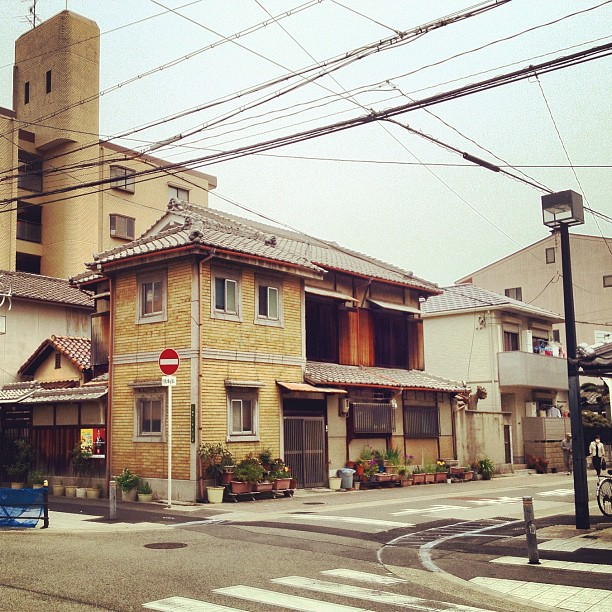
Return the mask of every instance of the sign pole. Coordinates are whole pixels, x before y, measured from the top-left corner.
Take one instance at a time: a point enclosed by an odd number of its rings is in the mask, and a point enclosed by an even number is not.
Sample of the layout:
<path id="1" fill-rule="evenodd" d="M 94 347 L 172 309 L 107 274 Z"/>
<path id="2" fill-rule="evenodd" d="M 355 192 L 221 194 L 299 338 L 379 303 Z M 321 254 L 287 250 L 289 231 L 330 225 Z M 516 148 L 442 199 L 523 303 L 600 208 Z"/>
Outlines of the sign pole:
<path id="1" fill-rule="evenodd" d="M 168 385 L 167 390 L 168 388 L 168 486 L 167 484 L 168 492 L 168 504 L 167 508 L 172 508 L 172 385 Z"/>

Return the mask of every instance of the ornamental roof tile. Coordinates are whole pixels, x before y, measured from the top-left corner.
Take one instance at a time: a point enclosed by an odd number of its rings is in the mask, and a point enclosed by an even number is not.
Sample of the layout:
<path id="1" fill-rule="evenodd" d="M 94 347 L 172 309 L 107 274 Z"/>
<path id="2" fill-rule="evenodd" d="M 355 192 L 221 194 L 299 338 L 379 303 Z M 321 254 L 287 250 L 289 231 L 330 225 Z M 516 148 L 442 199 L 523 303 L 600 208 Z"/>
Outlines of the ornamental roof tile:
<path id="1" fill-rule="evenodd" d="M 407 370 L 396 368 L 387 368 L 344 365 L 307 361 L 304 378 L 308 382 L 312 384 L 318 384 L 352 386 L 370 386 L 396 388 L 400 387 L 405 390 L 426 390 L 456 393 L 466 390 L 461 383 L 429 374 L 419 370 Z"/>
<path id="2" fill-rule="evenodd" d="M 273 261 L 291 264 L 322 275 L 328 270 L 336 270 L 406 286 L 431 294 L 439 293 L 437 285 L 416 277 L 410 272 L 377 259 L 340 246 L 335 243 L 315 238 L 301 233 L 262 223 L 215 210 L 176 200 L 171 200 L 166 215 L 137 240 L 97 255 L 94 262 L 86 264 L 91 271 L 99 270 L 99 265 L 107 264 L 141 254 L 154 254 L 169 249 L 187 246 L 198 246 L 228 250 L 237 253 L 266 258 Z"/>
<path id="3" fill-rule="evenodd" d="M 45 389 L 41 388 L 21 401 L 24 404 L 58 403 L 62 402 L 66 403 L 98 400 L 107 394 L 108 390 L 106 386 L 91 386 L 87 387 L 82 387 L 66 389 Z"/>
<path id="4" fill-rule="evenodd" d="M 0 390 L 0 403 L 8 403 L 17 402 L 31 394 L 40 387 L 36 381 L 24 382 L 10 383 L 3 386 Z"/>
<path id="5" fill-rule="evenodd" d="M 0 285 L 2 285 L 1 293 L 9 292 L 12 299 L 18 298 L 79 306 L 93 308 L 94 302 L 90 295 L 71 285 L 68 280 L 16 271 L 0 271 Z"/>
<path id="6" fill-rule="evenodd" d="M 563 321 L 563 316 L 536 306 L 476 286 L 472 284 L 462 284 L 442 288 L 442 294 L 430 297 L 420 304 L 423 315 L 445 313 L 464 310 L 488 310 L 492 309 L 503 310 L 509 310 L 548 319 L 552 322 L 558 322 Z"/>

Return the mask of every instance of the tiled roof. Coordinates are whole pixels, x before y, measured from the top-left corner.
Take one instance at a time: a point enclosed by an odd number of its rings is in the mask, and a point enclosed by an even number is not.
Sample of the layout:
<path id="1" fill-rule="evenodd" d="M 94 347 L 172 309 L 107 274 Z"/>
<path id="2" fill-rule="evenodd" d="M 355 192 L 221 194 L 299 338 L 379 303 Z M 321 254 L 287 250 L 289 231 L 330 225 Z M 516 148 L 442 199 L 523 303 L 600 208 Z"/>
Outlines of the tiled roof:
<path id="1" fill-rule="evenodd" d="M 24 399 L 21 403 L 26 404 L 36 404 L 47 403 L 95 401 L 107 394 L 107 386 L 90 386 L 86 387 L 82 387 L 67 389 L 40 389 Z"/>
<path id="2" fill-rule="evenodd" d="M 68 280 L 38 275 L 22 272 L 0 271 L 0 282 L 4 287 L 4 291 L 10 290 L 12 299 L 19 298 L 74 305 L 93 308 L 94 303 L 91 297 L 70 284 Z"/>
<path id="3" fill-rule="evenodd" d="M 562 316 L 547 310 L 532 305 L 476 286 L 472 284 L 462 284 L 442 288 L 443 294 L 430 297 L 421 304 L 421 310 L 423 314 L 434 314 L 465 310 L 481 310 L 496 309 L 516 311 L 554 321 L 563 321 Z"/>
<path id="4" fill-rule="evenodd" d="M 437 285 L 414 276 L 411 272 L 329 242 L 298 233 L 185 202 L 171 200 L 166 215 L 180 223 L 155 234 L 147 234 L 135 241 L 97 255 L 94 262 L 87 264 L 92 271 L 96 270 L 98 264 L 105 264 L 138 255 L 150 254 L 185 246 L 198 246 L 222 249 L 290 264 L 323 274 L 327 270 L 338 270 L 384 281 L 396 283 L 432 294 L 438 293 Z"/>
<path id="5" fill-rule="evenodd" d="M 336 364 L 307 361 L 304 378 L 311 384 L 319 384 L 353 386 L 371 386 L 395 388 L 400 387 L 406 390 L 426 390 L 457 393 L 465 390 L 461 383 L 435 376 L 419 370 L 408 370 L 388 368 L 340 365 Z"/>
<path id="6" fill-rule="evenodd" d="M 34 374 L 28 370 L 34 369 L 54 350 L 56 350 L 68 359 L 81 371 L 83 371 L 91 367 L 91 340 L 88 338 L 52 335 L 50 339 L 45 340 L 41 344 L 25 363 L 21 367 L 18 372 L 19 376 L 27 373 Z"/>
<path id="7" fill-rule="evenodd" d="M 3 386 L 0 390 L 0 403 L 7 403 L 16 402 L 25 397 L 33 393 L 33 392 L 40 387 L 36 381 L 10 383 Z"/>

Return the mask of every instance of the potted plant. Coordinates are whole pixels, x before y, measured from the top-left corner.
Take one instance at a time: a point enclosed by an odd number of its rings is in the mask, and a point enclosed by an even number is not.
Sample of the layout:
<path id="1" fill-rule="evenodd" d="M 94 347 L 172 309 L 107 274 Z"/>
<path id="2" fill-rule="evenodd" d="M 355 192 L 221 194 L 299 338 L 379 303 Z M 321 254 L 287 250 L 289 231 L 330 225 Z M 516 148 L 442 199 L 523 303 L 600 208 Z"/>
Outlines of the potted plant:
<path id="1" fill-rule="evenodd" d="M 55 496 L 64 496 L 65 494 L 65 487 L 61 479 L 57 482 L 54 482 L 52 486 L 52 494 Z"/>
<path id="2" fill-rule="evenodd" d="M 214 486 L 219 486 L 223 483 L 224 472 L 230 474 L 229 468 L 234 466 L 234 459 L 232 454 L 228 447 L 223 443 L 204 443 L 199 447 L 199 452 L 202 468 L 202 474 L 208 479 L 213 480 Z"/>
<path id="3" fill-rule="evenodd" d="M 89 479 L 91 465 L 90 463 L 93 453 L 91 446 L 79 442 L 75 446 L 72 452 L 72 457 L 71 461 L 74 473 L 79 477 Z M 77 481 L 76 496 L 86 498 L 87 487 Z"/>
<path id="4" fill-rule="evenodd" d="M 137 488 L 138 494 L 138 502 L 142 502 L 144 503 L 153 501 L 153 492 L 151 487 L 147 481 L 141 481 Z"/>
<path id="5" fill-rule="evenodd" d="M 492 461 L 486 458 L 478 461 L 479 466 L 478 470 L 481 475 L 483 480 L 490 480 L 495 472 L 495 467 Z"/>
<path id="6" fill-rule="evenodd" d="M 439 483 L 443 483 L 447 481 L 448 467 L 447 469 L 446 463 L 442 460 L 437 460 L 435 466 L 435 478 L 434 482 Z"/>
<path id="7" fill-rule="evenodd" d="M 99 485 L 96 485 L 92 486 L 88 486 L 86 489 L 86 497 L 89 499 L 96 499 L 100 497 L 101 495 L 101 486 Z"/>
<path id="8" fill-rule="evenodd" d="M 115 479 L 117 485 L 122 493 L 122 499 L 128 501 L 136 501 L 137 492 L 140 481 L 140 477 L 136 474 L 131 472 L 128 468 L 124 468 L 122 472 Z"/>
<path id="9" fill-rule="evenodd" d="M 28 441 L 24 439 L 18 439 L 13 442 L 13 446 L 11 454 L 13 462 L 6 467 L 6 471 L 11 479 L 11 487 L 15 489 L 23 488 L 35 457 L 33 449 Z"/>
<path id="10" fill-rule="evenodd" d="M 471 469 L 471 466 L 466 466 L 463 470 L 463 481 L 470 481 L 474 479 L 474 470 Z"/>
<path id="11" fill-rule="evenodd" d="M 264 471 L 269 471 L 271 466 L 272 458 L 272 453 L 269 448 L 265 448 L 259 453 L 258 458 L 263 467 Z"/>
<path id="12" fill-rule="evenodd" d="M 232 493 L 237 494 L 251 492 L 256 484 L 263 480 L 264 471 L 259 459 L 249 454 L 235 466 L 231 486 Z"/>
<path id="13" fill-rule="evenodd" d="M 292 476 L 289 467 L 285 465 L 284 461 L 280 457 L 273 460 L 271 467 L 271 475 L 274 480 L 274 484 L 273 486 L 274 490 L 278 490 L 289 489 L 290 487 Z"/>
<path id="14" fill-rule="evenodd" d="M 425 473 L 425 483 L 430 484 L 435 482 L 436 465 L 432 464 L 426 464 L 422 467 Z"/>
<path id="15" fill-rule="evenodd" d="M 404 465 L 398 468 L 399 484 L 402 487 L 409 486 L 412 484 L 412 480 L 410 472 L 408 466 Z"/>
<path id="16" fill-rule="evenodd" d="M 395 473 L 400 462 L 400 458 L 401 452 L 398 447 L 392 447 L 386 449 L 384 457 L 385 461 L 386 471 L 390 473 Z"/>
<path id="17" fill-rule="evenodd" d="M 426 475 L 423 469 L 419 466 L 414 466 L 412 473 L 412 479 L 414 485 L 425 484 L 426 482 Z"/>
<path id="18" fill-rule="evenodd" d="M 43 473 L 37 470 L 33 470 L 30 474 L 29 478 L 31 482 L 34 489 L 43 488 L 45 480 Z"/>

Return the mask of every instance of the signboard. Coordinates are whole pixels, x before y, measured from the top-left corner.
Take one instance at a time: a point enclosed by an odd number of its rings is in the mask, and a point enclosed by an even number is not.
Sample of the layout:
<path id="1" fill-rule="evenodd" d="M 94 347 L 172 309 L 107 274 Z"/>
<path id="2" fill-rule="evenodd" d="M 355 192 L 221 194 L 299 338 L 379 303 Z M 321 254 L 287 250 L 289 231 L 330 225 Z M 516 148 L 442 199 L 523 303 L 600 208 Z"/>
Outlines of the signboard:
<path id="1" fill-rule="evenodd" d="M 173 349 L 168 348 L 163 350 L 159 357 L 159 366 L 162 373 L 166 375 L 173 375 L 177 370 L 179 366 L 180 362 L 179 356 L 177 352 Z"/>
<path id="2" fill-rule="evenodd" d="M 177 380 L 175 376 L 174 376 L 167 375 L 162 377 L 162 386 L 167 387 L 176 386 L 176 382 Z"/>

